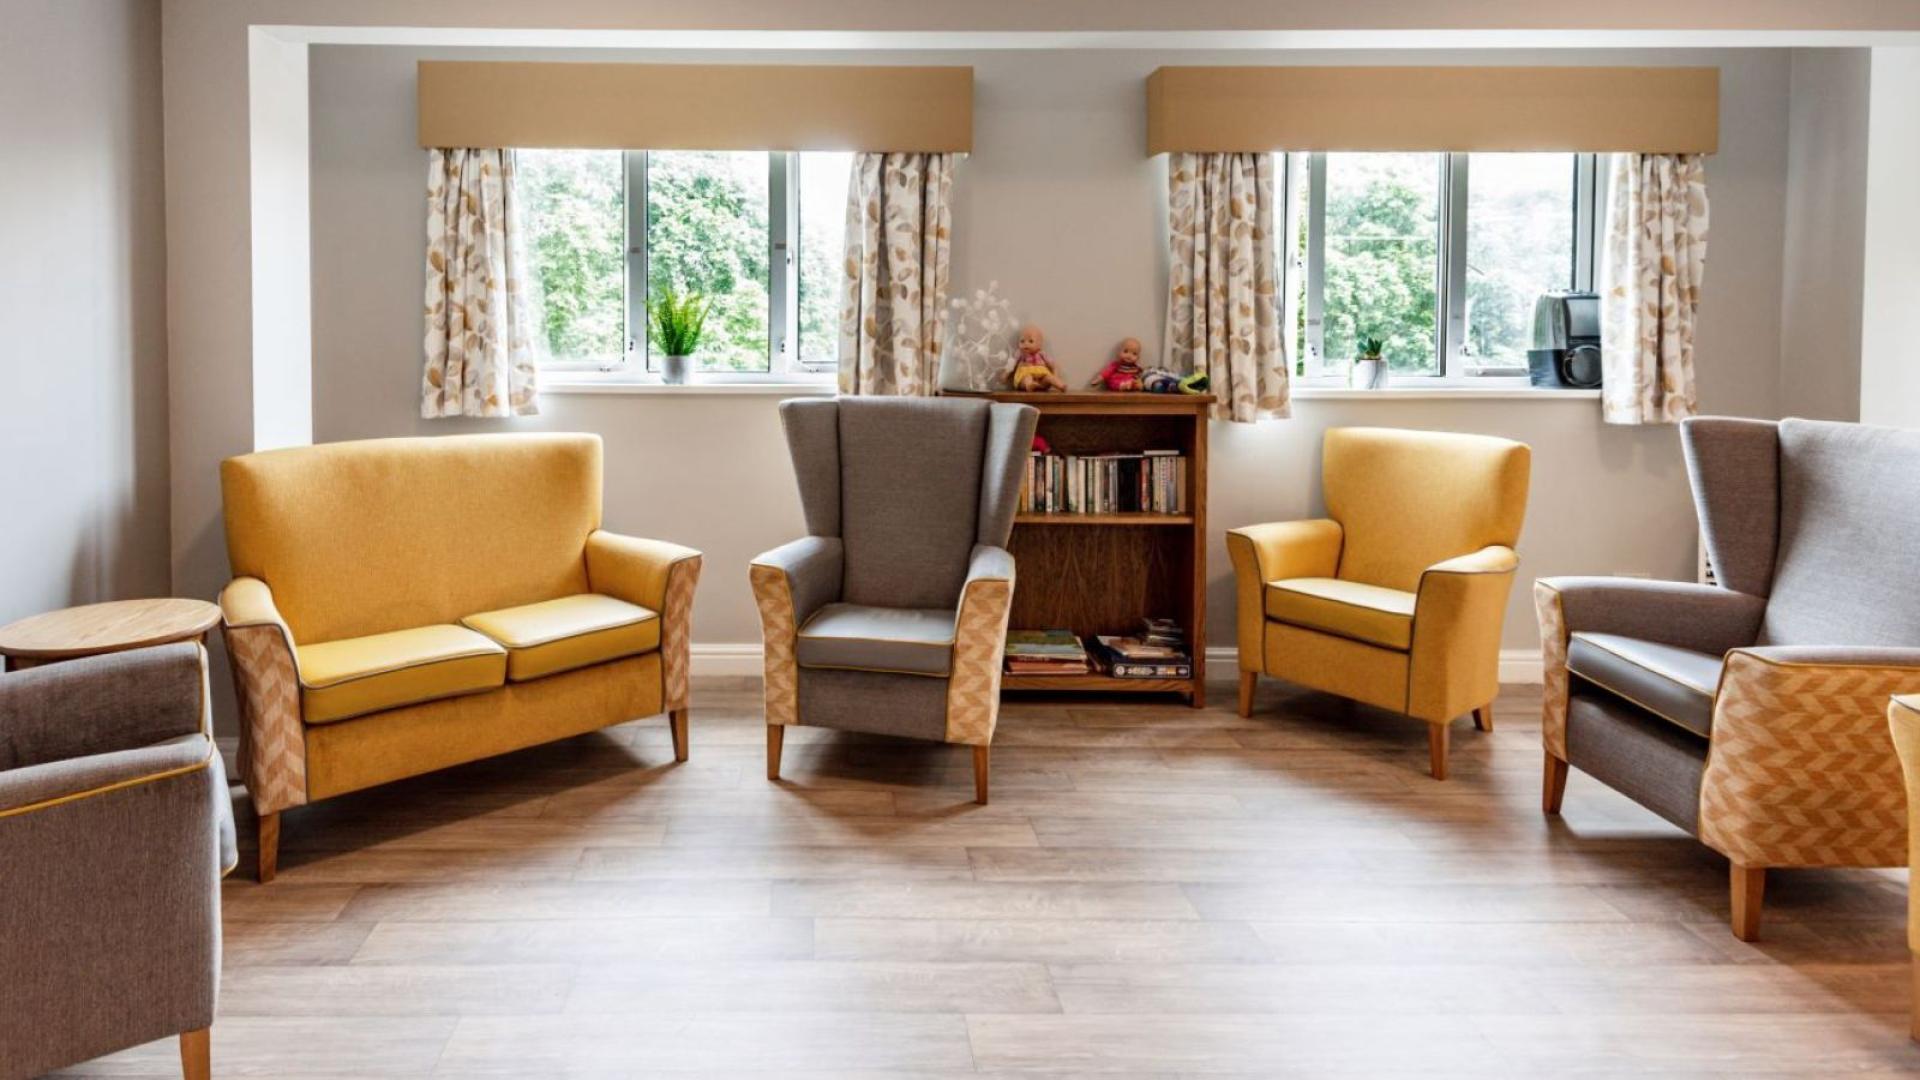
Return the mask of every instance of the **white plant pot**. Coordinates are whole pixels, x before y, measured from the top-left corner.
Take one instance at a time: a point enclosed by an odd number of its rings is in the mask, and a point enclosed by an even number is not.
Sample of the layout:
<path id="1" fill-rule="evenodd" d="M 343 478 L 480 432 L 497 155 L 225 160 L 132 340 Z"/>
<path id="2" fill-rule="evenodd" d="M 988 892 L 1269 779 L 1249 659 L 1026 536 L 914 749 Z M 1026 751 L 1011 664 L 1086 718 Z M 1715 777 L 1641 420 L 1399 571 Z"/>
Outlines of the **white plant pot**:
<path id="1" fill-rule="evenodd" d="M 1353 362 L 1349 384 L 1355 389 L 1382 389 L 1388 387 L 1389 369 L 1385 360 L 1381 358 L 1356 358 Z"/>
<path id="2" fill-rule="evenodd" d="M 676 356 L 670 355 L 663 358 L 662 365 L 662 374 L 663 382 L 670 385 L 681 385 L 687 383 L 692 364 L 690 356 L 682 355 Z"/>

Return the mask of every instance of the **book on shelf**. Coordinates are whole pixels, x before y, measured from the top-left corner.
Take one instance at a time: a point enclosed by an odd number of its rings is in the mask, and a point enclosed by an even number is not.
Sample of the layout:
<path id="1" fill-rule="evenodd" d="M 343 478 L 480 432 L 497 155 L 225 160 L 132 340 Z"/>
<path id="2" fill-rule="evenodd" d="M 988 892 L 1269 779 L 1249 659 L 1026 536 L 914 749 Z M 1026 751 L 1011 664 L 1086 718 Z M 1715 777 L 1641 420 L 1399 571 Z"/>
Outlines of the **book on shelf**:
<path id="1" fill-rule="evenodd" d="M 1099 635 L 1091 639 L 1099 660 L 1111 676 L 1118 678 L 1186 679 L 1192 677 L 1193 671 L 1191 656 L 1186 643 L 1184 631 L 1172 620 L 1148 618 L 1143 620 L 1141 633 L 1131 636 Z"/>
<path id="2" fill-rule="evenodd" d="M 1183 454 L 1174 450 L 1149 450 L 1137 453 L 1112 453 L 1087 455 L 1031 453 L 1028 460 L 1018 510 L 1023 513 L 1150 513 L 1175 514 L 1188 512 L 1187 475 Z"/>
<path id="3" fill-rule="evenodd" d="M 1093 667 L 1088 652 L 1079 637 L 1070 630 L 1054 629 L 1050 630 L 1010 630 L 1007 634 L 1005 666 L 1008 673 L 1031 675 L 1083 675 L 1091 673 Z"/>

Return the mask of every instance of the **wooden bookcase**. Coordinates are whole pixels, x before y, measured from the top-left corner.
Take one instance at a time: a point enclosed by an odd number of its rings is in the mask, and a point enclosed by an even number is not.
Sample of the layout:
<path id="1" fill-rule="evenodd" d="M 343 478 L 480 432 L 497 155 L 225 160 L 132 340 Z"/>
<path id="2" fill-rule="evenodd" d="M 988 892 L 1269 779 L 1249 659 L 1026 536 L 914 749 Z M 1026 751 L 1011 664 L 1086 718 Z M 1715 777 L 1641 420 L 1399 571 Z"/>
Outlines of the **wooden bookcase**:
<path id="1" fill-rule="evenodd" d="M 1135 633 L 1146 616 L 1173 617 L 1185 628 L 1192 657 L 1192 679 L 1125 679 L 1096 674 L 1081 676 L 1003 675 L 1003 690 L 1179 693 L 1197 708 L 1204 706 L 1208 418 L 1213 396 L 1091 392 L 1026 394 L 992 393 L 993 400 L 1031 405 L 1040 410 L 1038 432 L 1057 454 L 1086 455 L 1164 449 L 1179 450 L 1186 470 L 1187 512 L 1175 514 L 1019 514 L 1010 545 L 1019 569 L 1009 626 L 1024 629 L 1066 628 L 1082 635 Z"/>

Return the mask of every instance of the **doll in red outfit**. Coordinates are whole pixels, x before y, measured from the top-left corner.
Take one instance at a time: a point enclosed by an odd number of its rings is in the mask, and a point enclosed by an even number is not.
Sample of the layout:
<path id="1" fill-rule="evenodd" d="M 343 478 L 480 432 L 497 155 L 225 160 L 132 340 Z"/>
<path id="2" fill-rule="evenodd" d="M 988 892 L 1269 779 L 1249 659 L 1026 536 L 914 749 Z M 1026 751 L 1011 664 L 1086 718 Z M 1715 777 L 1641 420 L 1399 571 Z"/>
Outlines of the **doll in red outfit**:
<path id="1" fill-rule="evenodd" d="M 1091 385 L 1098 387 L 1103 386 L 1107 391 L 1126 392 L 1143 390 L 1141 362 L 1142 345 L 1138 339 L 1129 337 L 1123 340 L 1118 346 L 1114 356 L 1095 377 Z"/>

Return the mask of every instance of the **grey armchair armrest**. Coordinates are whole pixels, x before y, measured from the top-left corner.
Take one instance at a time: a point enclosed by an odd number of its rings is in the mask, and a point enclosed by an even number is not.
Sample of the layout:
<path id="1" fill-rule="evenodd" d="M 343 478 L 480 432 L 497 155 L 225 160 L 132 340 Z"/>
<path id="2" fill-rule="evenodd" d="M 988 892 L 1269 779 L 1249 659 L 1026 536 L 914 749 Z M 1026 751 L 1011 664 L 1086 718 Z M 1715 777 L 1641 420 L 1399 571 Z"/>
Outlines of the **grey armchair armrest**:
<path id="1" fill-rule="evenodd" d="M 179 1035 L 189 1062 L 203 1061 L 217 993 L 219 960 L 219 878 L 236 861 L 226 771 L 207 731 L 206 654 L 198 644 L 181 644 L 57 664 L 0 678 L 0 858 L 0 971 L 0 1077 L 35 1075 L 157 1038 Z"/>
<path id="2" fill-rule="evenodd" d="M 1766 605 L 1765 598 L 1714 586 L 1685 582 L 1603 577 L 1552 577 L 1536 581 L 1536 604 L 1543 605 L 1558 600 L 1566 632 L 1585 632 L 1617 634 L 1718 655 L 1755 642 Z"/>

